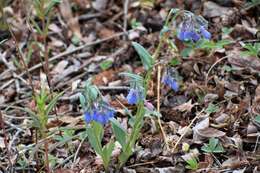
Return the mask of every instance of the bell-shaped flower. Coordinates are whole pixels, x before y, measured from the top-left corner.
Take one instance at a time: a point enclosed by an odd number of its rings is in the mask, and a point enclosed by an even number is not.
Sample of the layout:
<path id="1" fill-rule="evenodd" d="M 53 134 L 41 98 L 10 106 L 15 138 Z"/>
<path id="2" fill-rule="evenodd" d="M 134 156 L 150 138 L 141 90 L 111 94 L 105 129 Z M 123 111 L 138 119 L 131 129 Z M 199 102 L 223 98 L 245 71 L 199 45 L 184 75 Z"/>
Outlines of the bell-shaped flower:
<path id="1" fill-rule="evenodd" d="M 211 37 L 211 33 L 206 30 L 204 26 L 201 26 L 200 28 L 200 32 L 202 36 L 206 39 L 210 39 Z"/>
<path id="2" fill-rule="evenodd" d="M 135 104 L 136 104 L 141 100 L 143 99 L 142 91 L 138 90 L 140 89 L 135 88 L 131 88 L 126 98 L 128 103 L 132 105 Z"/>
<path id="3" fill-rule="evenodd" d="M 167 85 L 172 88 L 175 92 L 179 91 L 179 85 L 177 81 L 171 76 L 166 74 L 167 75 L 164 75 L 162 79 L 162 84 L 163 82 L 166 86 Z"/>
<path id="4" fill-rule="evenodd" d="M 109 107 L 109 105 L 107 104 L 104 105 L 100 104 L 101 105 L 93 106 L 94 107 L 90 110 L 85 112 L 84 117 L 84 121 L 85 119 L 86 123 L 91 123 L 89 122 L 95 121 L 103 125 L 107 123 L 108 123 L 109 119 L 114 117 L 115 111 L 113 108 Z"/>

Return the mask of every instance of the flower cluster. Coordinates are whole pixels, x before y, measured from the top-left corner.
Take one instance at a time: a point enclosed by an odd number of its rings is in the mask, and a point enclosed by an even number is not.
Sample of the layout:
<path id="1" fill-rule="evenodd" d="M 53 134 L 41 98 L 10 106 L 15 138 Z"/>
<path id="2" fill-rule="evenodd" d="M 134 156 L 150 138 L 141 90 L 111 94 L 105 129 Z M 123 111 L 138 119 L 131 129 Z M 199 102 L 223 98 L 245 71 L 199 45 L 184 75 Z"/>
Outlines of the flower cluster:
<path id="1" fill-rule="evenodd" d="M 143 93 L 141 89 L 135 88 L 131 88 L 126 98 L 128 103 L 132 105 L 135 104 L 137 104 L 140 100 L 144 99 Z"/>
<path id="2" fill-rule="evenodd" d="M 167 75 L 164 75 L 162 79 L 162 83 L 164 83 L 164 84 L 169 86 L 170 87 L 176 92 L 179 90 L 179 85 L 177 81 L 171 76 L 166 74 Z"/>
<path id="3" fill-rule="evenodd" d="M 109 121 L 109 119 L 114 117 L 115 111 L 113 108 L 109 107 L 110 106 L 106 103 L 101 103 L 103 104 L 99 104 L 93 105 L 93 107 L 94 108 L 90 109 L 84 113 L 84 121 L 85 119 L 86 123 L 91 123 L 89 122 L 95 121 L 99 123 L 104 125 L 105 124 Z"/>
<path id="4" fill-rule="evenodd" d="M 162 78 L 162 83 L 168 86 L 174 90 L 176 92 L 180 91 L 179 90 L 179 84 L 177 80 L 176 79 L 178 75 L 178 72 L 173 68 L 167 68 Z"/>
<path id="5" fill-rule="evenodd" d="M 209 39 L 211 38 L 211 34 L 206 29 L 206 25 L 203 24 L 195 21 L 193 18 L 190 18 L 181 23 L 179 31 L 177 37 L 182 41 L 192 41 L 196 42 L 202 37 L 206 38 L 204 39 Z"/>

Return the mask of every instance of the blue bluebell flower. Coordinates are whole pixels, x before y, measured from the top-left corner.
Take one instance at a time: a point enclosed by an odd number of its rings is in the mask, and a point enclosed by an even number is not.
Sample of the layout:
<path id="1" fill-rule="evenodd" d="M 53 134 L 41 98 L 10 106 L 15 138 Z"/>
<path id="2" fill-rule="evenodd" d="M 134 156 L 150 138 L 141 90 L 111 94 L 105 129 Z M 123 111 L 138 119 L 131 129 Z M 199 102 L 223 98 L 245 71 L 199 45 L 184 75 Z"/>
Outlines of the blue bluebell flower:
<path id="1" fill-rule="evenodd" d="M 126 98 L 128 103 L 132 105 L 135 104 L 136 104 L 142 99 L 143 99 L 142 93 L 139 89 L 131 88 Z"/>
<path id="2" fill-rule="evenodd" d="M 200 28 L 200 32 L 203 37 L 207 39 L 210 39 L 211 37 L 211 33 L 206 30 L 204 26 L 201 26 Z"/>
<path id="3" fill-rule="evenodd" d="M 167 75 L 164 75 L 162 79 L 162 84 L 163 82 L 166 86 L 167 85 L 172 88 L 175 92 L 179 91 L 179 85 L 177 81 L 171 76 L 166 74 Z"/>
<path id="4" fill-rule="evenodd" d="M 86 111 L 84 114 L 84 119 L 86 122 L 87 123 L 91 123 L 89 122 L 95 121 L 103 125 L 107 123 L 108 123 L 109 119 L 114 117 L 115 111 L 113 108 L 107 106 L 110 106 L 108 105 L 99 105 L 97 106 L 96 106 L 89 111 Z"/>
<path id="5" fill-rule="evenodd" d="M 93 113 L 92 113 L 88 111 L 87 110 L 84 114 L 84 121 L 85 119 L 86 123 L 90 123 L 93 119 Z"/>
<path id="6" fill-rule="evenodd" d="M 205 39 L 209 39 L 211 38 L 211 34 L 206 30 L 205 25 L 201 24 L 200 24 L 191 18 L 188 19 L 181 23 L 179 31 L 177 36 L 179 40 L 184 41 L 192 41 L 196 42 L 202 37 L 207 38 Z"/>

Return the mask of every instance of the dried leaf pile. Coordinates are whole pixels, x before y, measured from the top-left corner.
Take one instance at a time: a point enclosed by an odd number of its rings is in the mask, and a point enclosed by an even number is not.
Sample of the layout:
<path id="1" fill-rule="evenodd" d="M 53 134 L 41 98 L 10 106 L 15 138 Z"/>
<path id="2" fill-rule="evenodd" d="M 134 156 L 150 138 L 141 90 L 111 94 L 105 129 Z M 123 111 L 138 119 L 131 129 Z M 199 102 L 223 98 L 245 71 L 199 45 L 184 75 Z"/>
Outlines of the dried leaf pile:
<path id="1" fill-rule="evenodd" d="M 129 88 L 126 79 L 119 75 L 120 72 L 130 71 L 139 74 L 145 72 L 137 55 L 130 42 L 137 41 L 149 51 L 154 51 L 157 46 L 164 19 L 171 8 L 187 9 L 206 18 L 209 22 L 209 29 L 214 41 L 226 39 L 232 43 L 218 47 L 210 55 L 203 49 L 195 51 L 187 57 L 173 57 L 170 50 L 165 49 L 159 56 L 160 60 L 178 59 L 178 63 L 173 65 L 178 73 L 181 83 L 180 91 L 174 92 L 168 88 L 161 86 L 160 107 L 162 125 L 167 137 L 169 149 L 167 148 L 155 117 L 147 117 L 134 154 L 120 172 L 131 173 L 140 172 L 144 173 L 195 172 L 252 172 L 256 173 L 260 171 L 260 58 L 252 55 L 243 56 L 245 43 L 259 43 L 260 15 L 260 6 L 250 4 L 251 1 L 235 0 L 228 1 L 222 0 L 211 1 L 179 0 L 136 0 L 131 1 L 107 0 L 63 0 L 55 9 L 55 16 L 51 20 L 47 40 L 47 46 L 49 50 L 49 81 L 47 81 L 41 58 L 40 50 L 44 45 L 38 46 L 34 39 L 41 43 L 42 38 L 30 27 L 30 17 L 35 15 L 29 0 L 6 1 L 4 9 L 10 28 L 6 27 L 0 23 L 0 49 L 0 108 L 1 112 L 0 151 L 0 172 L 35 172 L 40 167 L 33 153 L 43 150 L 42 140 L 35 145 L 35 132 L 31 126 L 31 120 L 26 112 L 13 108 L 20 107 L 34 109 L 35 104 L 31 96 L 30 80 L 14 44 L 15 39 L 24 56 L 32 78 L 32 84 L 37 90 L 42 85 L 48 86 L 51 82 L 51 91 L 56 92 L 66 91 L 59 100 L 57 107 L 48 120 L 48 130 L 52 132 L 49 143 L 50 163 L 54 172 L 60 173 L 71 172 L 99 172 L 103 170 L 101 160 L 96 155 L 83 135 L 85 127 L 78 97 L 84 82 L 91 77 L 93 81 L 116 109 L 116 115 L 125 129 L 129 129 L 128 117 L 123 108 L 127 107 L 134 112 L 135 108 L 127 104 L 125 97 Z M 148 94 L 149 101 L 154 107 L 157 103 L 156 92 L 157 83 L 156 72 L 153 73 Z M 195 171 L 187 167 L 187 163 L 191 158 L 197 158 L 197 166 Z M 111 136 L 111 127 L 106 125 L 104 144 Z M 120 152 L 119 144 L 113 152 L 114 164 Z M 178 49 L 183 49 L 183 43 L 177 42 Z"/>

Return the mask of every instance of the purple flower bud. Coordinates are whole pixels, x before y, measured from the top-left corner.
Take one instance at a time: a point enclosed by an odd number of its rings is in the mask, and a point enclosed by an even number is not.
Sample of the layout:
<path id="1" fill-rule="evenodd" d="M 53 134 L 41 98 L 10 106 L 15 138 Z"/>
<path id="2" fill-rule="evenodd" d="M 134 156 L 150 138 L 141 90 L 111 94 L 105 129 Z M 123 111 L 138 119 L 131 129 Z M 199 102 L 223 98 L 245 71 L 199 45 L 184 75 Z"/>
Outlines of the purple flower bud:
<path id="1" fill-rule="evenodd" d="M 211 33 L 206 30 L 204 26 L 201 26 L 200 28 L 200 32 L 203 37 L 207 39 L 210 39 L 211 37 Z"/>
<path id="2" fill-rule="evenodd" d="M 147 108 L 151 111 L 155 110 L 154 109 L 154 108 L 153 104 L 147 101 L 144 102 L 144 103 Z"/>

